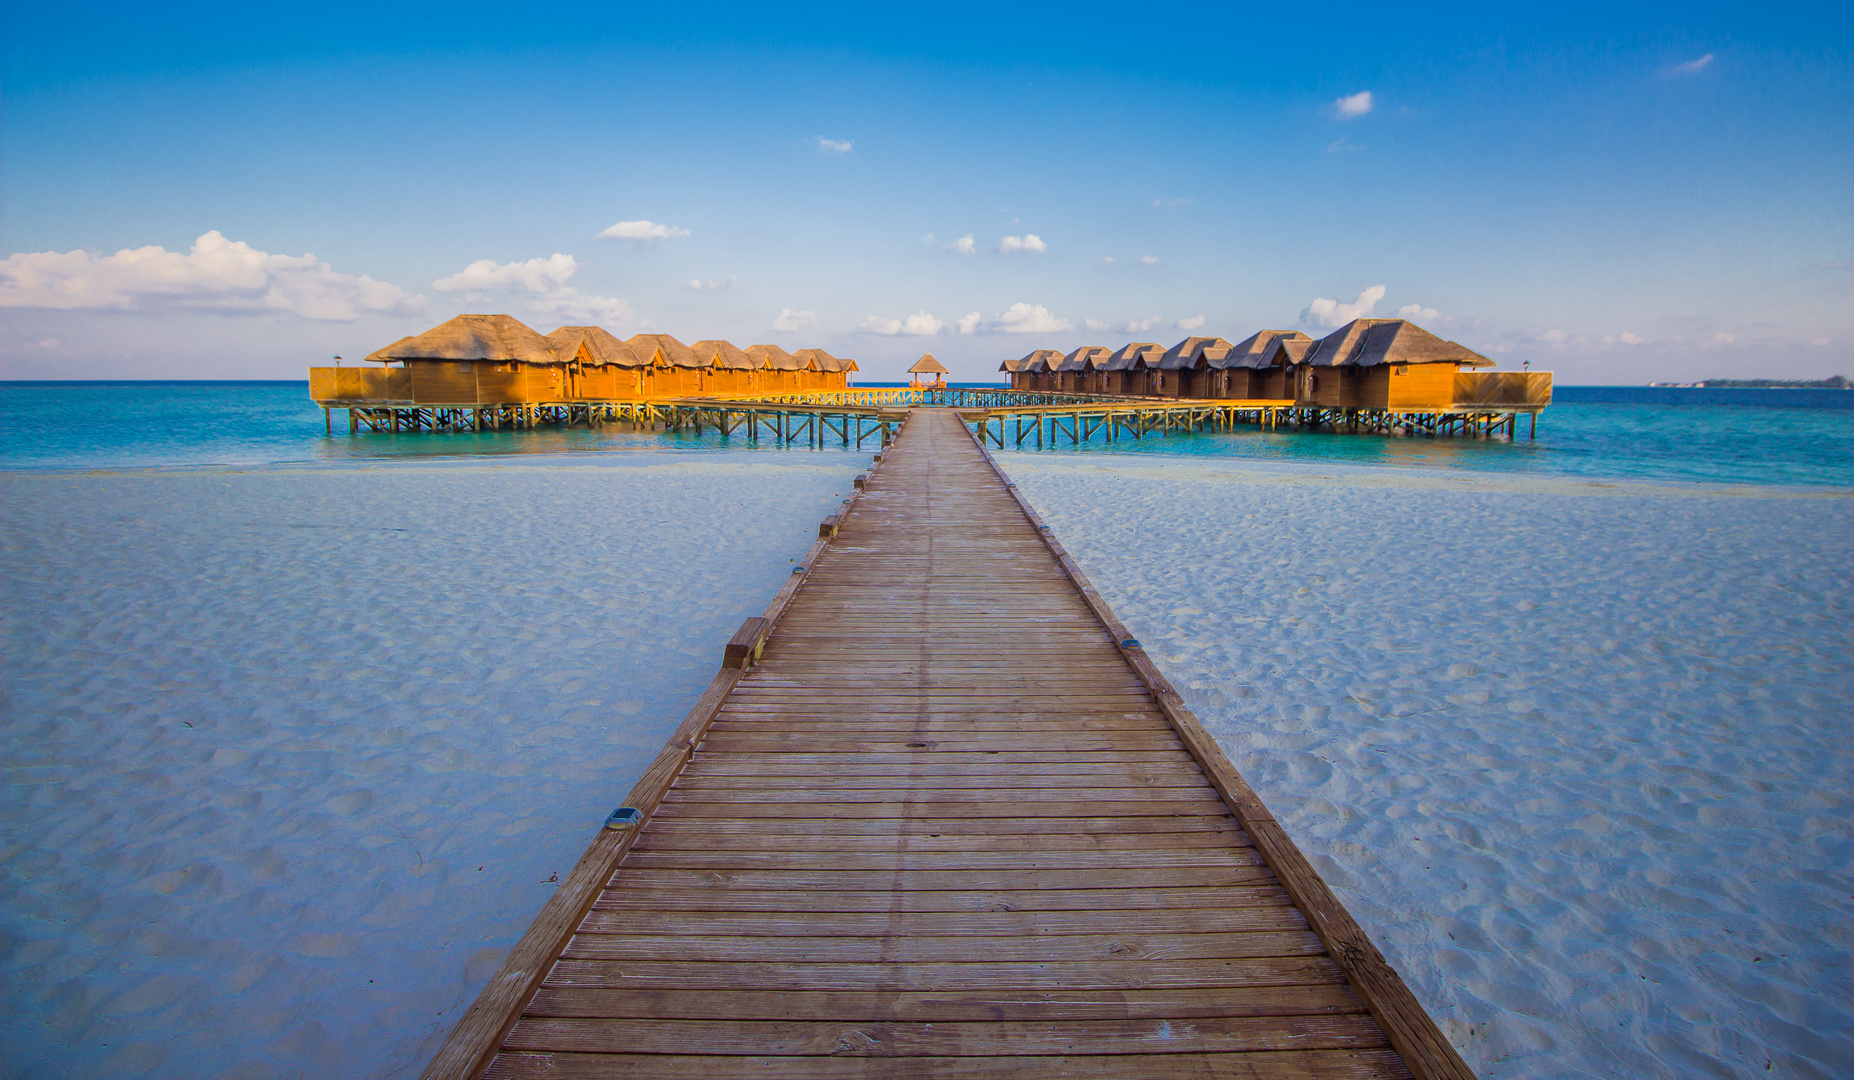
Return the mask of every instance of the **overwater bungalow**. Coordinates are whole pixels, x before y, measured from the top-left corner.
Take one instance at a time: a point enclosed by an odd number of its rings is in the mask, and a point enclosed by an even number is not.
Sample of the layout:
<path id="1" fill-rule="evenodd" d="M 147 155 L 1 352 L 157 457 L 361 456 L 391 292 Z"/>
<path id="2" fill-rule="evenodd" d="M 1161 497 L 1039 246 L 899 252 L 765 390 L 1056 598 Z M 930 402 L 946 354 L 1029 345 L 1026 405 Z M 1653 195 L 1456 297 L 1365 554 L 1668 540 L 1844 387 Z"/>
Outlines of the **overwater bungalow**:
<path id="1" fill-rule="evenodd" d="M 925 354 L 908 369 L 911 386 L 916 387 L 923 385 L 923 376 L 932 376 L 932 387 L 945 387 L 945 376 L 949 373 L 943 364 L 929 354 Z"/>
<path id="2" fill-rule="evenodd" d="M 796 357 L 779 346 L 772 344 L 756 344 L 744 350 L 755 366 L 748 380 L 752 391 L 770 393 L 790 393 L 799 391 L 799 373 L 803 363 Z"/>
<path id="3" fill-rule="evenodd" d="M 1313 344 L 1295 366 L 1294 397 L 1297 403 L 1334 408 L 1421 411 L 1452 409 L 1456 402 L 1456 376 L 1464 369 L 1491 368 L 1494 361 L 1454 342 L 1445 340 L 1403 319 L 1357 319 Z"/>
<path id="4" fill-rule="evenodd" d="M 1151 395 L 1178 398 L 1207 398 L 1206 385 L 1213 361 L 1221 361 L 1232 348 L 1229 342 L 1219 337 L 1194 336 L 1185 339 L 1164 352 L 1150 378 L 1148 391 Z"/>
<path id="5" fill-rule="evenodd" d="M 697 394 L 702 395 L 746 393 L 751 391 L 752 375 L 756 363 L 744 351 L 726 341 L 717 339 L 706 339 L 692 344 L 688 347 L 700 365 L 697 369 Z"/>
<path id="6" fill-rule="evenodd" d="M 1287 384 L 1283 372 L 1270 368 L 1270 347 L 1274 341 L 1283 339 L 1311 345 L 1308 335 L 1295 331 L 1263 330 L 1231 347 L 1221 358 L 1211 363 L 1212 372 L 1206 397 L 1237 400 L 1284 399 L 1289 396 L 1284 388 Z M 1273 393 L 1269 392 L 1270 386 L 1268 373 L 1274 370 Z"/>
<path id="7" fill-rule="evenodd" d="M 1054 390 L 1054 368 L 1063 360 L 1063 354 L 1057 350 L 1037 349 L 1017 360 L 1007 360 L 1002 363 L 999 370 L 1009 372 L 1011 376 L 1011 388 L 1017 390 Z"/>
<path id="8" fill-rule="evenodd" d="M 1271 400 L 1295 400 L 1296 371 L 1315 342 L 1305 334 L 1295 333 L 1276 336 L 1263 351 L 1251 379 L 1251 386 L 1258 397 Z"/>
<path id="9" fill-rule="evenodd" d="M 642 397 L 645 363 L 629 346 L 601 327 L 592 326 L 559 327 L 545 337 L 554 348 L 556 362 L 549 366 L 547 392 L 544 396 L 523 400 L 612 400 Z M 539 373 L 530 371 L 530 379 Z"/>
<path id="10" fill-rule="evenodd" d="M 1054 365 L 1055 381 L 1054 390 L 1073 393 L 1098 393 L 1094 386 L 1097 381 L 1097 365 L 1112 355 L 1112 350 L 1103 346 L 1083 346 L 1069 353 Z"/>
<path id="11" fill-rule="evenodd" d="M 1149 380 L 1166 350 L 1155 342 L 1130 343 L 1111 353 L 1105 360 L 1097 361 L 1095 366 L 1100 385 L 1098 393 L 1126 396 L 1144 396 L 1150 393 Z"/>
<path id="12" fill-rule="evenodd" d="M 819 347 L 797 350 L 793 355 L 800 363 L 799 374 L 803 384 L 800 389 L 807 391 L 847 389 L 849 383 L 849 374 L 860 369 L 853 359 L 835 357 Z"/>

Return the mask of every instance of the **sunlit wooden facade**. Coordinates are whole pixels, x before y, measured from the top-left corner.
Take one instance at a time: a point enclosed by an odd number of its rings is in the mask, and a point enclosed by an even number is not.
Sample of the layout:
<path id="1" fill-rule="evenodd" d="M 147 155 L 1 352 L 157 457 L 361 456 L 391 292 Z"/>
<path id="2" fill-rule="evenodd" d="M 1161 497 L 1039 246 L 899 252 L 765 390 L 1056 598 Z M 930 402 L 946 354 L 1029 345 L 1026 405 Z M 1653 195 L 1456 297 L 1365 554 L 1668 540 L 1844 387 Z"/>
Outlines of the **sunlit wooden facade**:
<path id="1" fill-rule="evenodd" d="M 743 349 L 715 338 L 686 345 L 668 334 L 639 334 L 623 341 L 599 327 L 562 327 L 544 337 L 508 315 L 461 315 L 421 335 L 404 338 L 366 357 L 379 368 L 311 367 L 310 397 L 326 408 L 401 406 L 475 408 L 784 393 L 849 389 L 856 363 L 816 348 L 791 353 L 770 344 Z"/>
<path id="2" fill-rule="evenodd" d="M 1037 350 L 999 365 L 1015 390 L 1188 400 L 1262 401 L 1330 409 L 1409 413 L 1442 412 L 1467 407 L 1539 408 L 1550 402 L 1550 373 L 1480 371 L 1494 365 L 1488 358 L 1401 319 L 1359 319 L 1318 340 L 1298 331 L 1263 330 L 1234 345 L 1220 337 L 1192 336 L 1167 349 L 1153 343 L 1131 343 L 1116 350 L 1087 345 L 1065 356 L 1052 349 Z"/>

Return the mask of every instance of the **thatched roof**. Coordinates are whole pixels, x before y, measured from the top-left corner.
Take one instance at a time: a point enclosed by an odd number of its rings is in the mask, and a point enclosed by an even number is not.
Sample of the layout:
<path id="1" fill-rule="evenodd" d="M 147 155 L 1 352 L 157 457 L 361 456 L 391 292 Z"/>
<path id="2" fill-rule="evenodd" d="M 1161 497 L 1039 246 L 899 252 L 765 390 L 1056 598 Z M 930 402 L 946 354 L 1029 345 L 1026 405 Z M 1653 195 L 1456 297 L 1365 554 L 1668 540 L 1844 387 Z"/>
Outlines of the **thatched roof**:
<path id="1" fill-rule="evenodd" d="M 1056 370 L 1064 372 L 1087 372 L 1095 369 L 1112 354 L 1112 350 L 1103 346 L 1084 346 L 1073 351 L 1063 358 L 1056 366 Z"/>
<path id="2" fill-rule="evenodd" d="M 1011 373 L 1024 372 L 1037 372 L 1052 369 L 1054 365 L 1060 361 L 1062 354 L 1054 350 L 1043 349 L 1033 351 L 1020 358 L 1003 360 L 998 370 Z"/>
<path id="3" fill-rule="evenodd" d="M 1306 363 L 1322 366 L 1374 366 L 1384 364 L 1452 363 L 1465 367 L 1492 367 L 1495 362 L 1456 343 L 1442 339 L 1403 319 L 1356 319 L 1315 344 L 1306 357 Z"/>
<path id="4" fill-rule="evenodd" d="M 751 370 L 759 365 L 742 350 L 728 342 L 717 339 L 705 339 L 688 346 L 704 368 L 720 368 L 730 370 Z"/>
<path id="5" fill-rule="evenodd" d="M 1213 361 L 1222 360 L 1232 347 L 1229 342 L 1219 337 L 1194 337 L 1185 339 L 1165 352 L 1158 366 L 1165 370 L 1187 370 L 1205 366 L 1212 366 Z"/>
<path id="6" fill-rule="evenodd" d="M 799 370 L 803 365 L 797 358 L 779 346 L 772 344 L 756 344 L 744 350 L 758 370 L 792 371 Z"/>
<path id="7" fill-rule="evenodd" d="M 585 363 L 633 368 L 646 366 L 646 361 L 622 341 L 602 328 L 595 326 L 567 326 L 556 329 L 545 337 L 553 344 L 556 363 L 570 363 L 577 355 Z"/>
<path id="8" fill-rule="evenodd" d="M 929 354 L 923 354 L 923 356 L 907 369 L 909 374 L 948 374 L 948 370 L 943 364 Z"/>
<path id="9" fill-rule="evenodd" d="M 1131 343 L 1115 351 L 1104 361 L 1097 361 L 1097 370 L 1114 371 L 1132 371 L 1157 366 L 1165 352 L 1164 348 L 1156 343 Z"/>
<path id="10" fill-rule="evenodd" d="M 422 334 L 402 340 L 368 357 L 384 356 L 396 360 L 487 361 L 498 362 L 516 361 L 544 364 L 556 363 L 552 344 L 540 334 L 509 315 L 464 314 L 456 317 Z"/>
<path id="11" fill-rule="evenodd" d="M 833 356 L 824 350 L 816 348 L 800 349 L 791 355 L 801 362 L 801 367 L 807 367 L 813 370 L 829 372 L 844 371 L 855 371 L 860 370 L 853 360 Z"/>
<path id="12" fill-rule="evenodd" d="M 1269 366 L 1265 361 L 1270 346 L 1275 339 L 1286 338 L 1310 344 L 1311 340 L 1306 334 L 1296 331 L 1263 330 L 1231 347 L 1230 351 L 1221 359 L 1211 363 L 1212 368 L 1256 368 Z"/>
<path id="13" fill-rule="evenodd" d="M 1316 344 L 1312 339 L 1302 333 L 1277 335 L 1268 345 L 1257 362 L 1253 366 L 1263 368 L 1292 366 L 1300 363 Z"/>
<path id="14" fill-rule="evenodd" d="M 364 362 L 392 363 L 396 361 L 391 353 L 403 345 L 415 339 L 408 335 L 389 345 L 381 348 L 369 354 L 363 358 Z"/>
<path id="15" fill-rule="evenodd" d="M 664 334 L 637 334 L 625 342 L 645 364 L 688 368 L 705 367 L 690 349 L 672 336 Z"/>

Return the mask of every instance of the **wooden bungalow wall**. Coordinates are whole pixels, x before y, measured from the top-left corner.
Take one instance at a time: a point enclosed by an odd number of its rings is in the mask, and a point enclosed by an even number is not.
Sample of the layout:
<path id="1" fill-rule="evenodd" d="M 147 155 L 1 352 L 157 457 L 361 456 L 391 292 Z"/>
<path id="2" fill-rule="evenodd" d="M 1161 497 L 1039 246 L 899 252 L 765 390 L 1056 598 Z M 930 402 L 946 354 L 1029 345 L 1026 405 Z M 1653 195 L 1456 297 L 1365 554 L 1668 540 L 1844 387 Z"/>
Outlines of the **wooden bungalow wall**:
<path id="1" fill-rule="evenodd" d="M 617 401 L 719 394 L 800 392 L 848 388 L 848 372 L 758 371 L 677 368 L 628 368 L 615 365 L 534 365 L 490 362 L 416 361 L 399 368 L 358 368 L 318 367 L 310 369 L 310 398 L 322 402 L 387 403 L 439 405 L 528 404 L 567 401 Z"/>

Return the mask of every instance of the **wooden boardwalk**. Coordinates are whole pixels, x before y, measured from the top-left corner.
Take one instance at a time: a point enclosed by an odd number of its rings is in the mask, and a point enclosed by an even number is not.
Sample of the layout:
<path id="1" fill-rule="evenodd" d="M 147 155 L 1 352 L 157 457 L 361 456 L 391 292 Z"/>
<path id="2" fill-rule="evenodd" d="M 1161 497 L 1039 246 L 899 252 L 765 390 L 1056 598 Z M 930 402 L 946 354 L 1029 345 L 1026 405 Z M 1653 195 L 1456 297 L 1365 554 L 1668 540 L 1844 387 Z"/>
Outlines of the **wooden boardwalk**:
<path id="1" fill-rule="evenodd" d="M 631 830 L 604 832 L 433 1062 L 427 1077 L 847 1078 L 852 1077 L 1465 1077 L 1471 1074 L 1164 681 L 950 410 L 916 410 L 859 496 L 769 610 L 774 627 L 758 666 L 725 670 L 631 797 L 647 818 Z"/>

